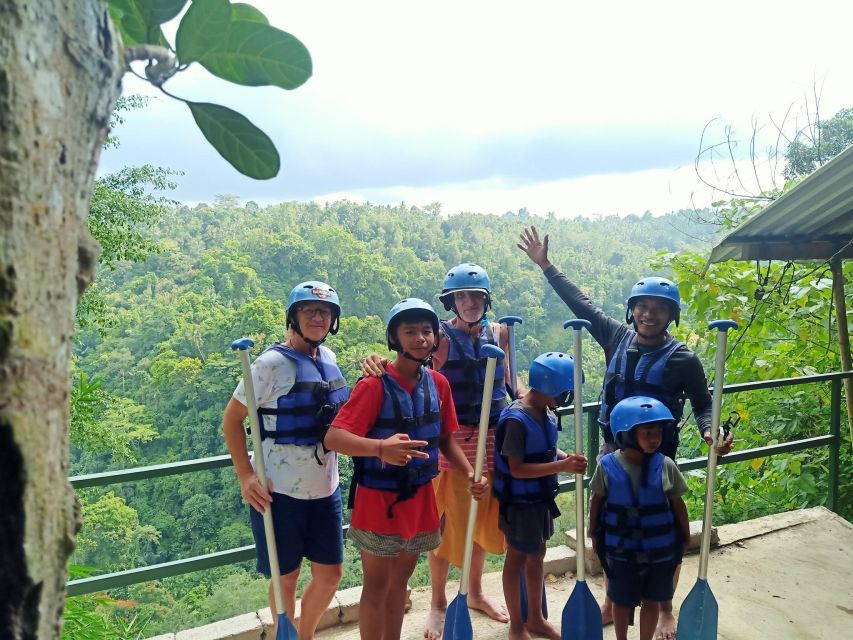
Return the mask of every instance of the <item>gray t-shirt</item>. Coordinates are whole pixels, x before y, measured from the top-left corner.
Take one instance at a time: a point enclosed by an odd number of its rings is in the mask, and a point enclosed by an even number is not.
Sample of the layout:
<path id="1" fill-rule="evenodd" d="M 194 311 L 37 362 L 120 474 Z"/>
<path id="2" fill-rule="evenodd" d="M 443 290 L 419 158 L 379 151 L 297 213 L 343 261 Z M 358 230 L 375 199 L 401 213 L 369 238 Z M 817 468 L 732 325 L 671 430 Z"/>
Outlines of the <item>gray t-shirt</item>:
<path id="1" fill-rule="evenodd" d="M 664 464 L 662 468 L 662 488 L 667 497 L 679 497 L 689 492 L 686 482 L 675 462 L 668 457 L 664 457 Z M 633 463 L 627 460 L 620 449 L 613 453 L 616 460 L 629 476 L 636 496 L 642 479 L 643 465 Z M 592 492 L 602 496 L 607 496 L 607 477 L 600 463 L 596 468 L 589 486 Z"/>
<path id="2" fill-rule="evenodd" d="M 531 504 L 510 504 L 502 505 L 500 509 L 499 528 L 507 538 L 520 542 L 529 543 L 545 543 L 554 533 L 553 517 L 550 504 L 541 503 Z M 509 458 L 523 458 L 525 454 L 525 427 L 519 420 L 510 419 L 504 424 L 505 432 L 503 441 L 501 445 L 500 454 Z M 543 425 L 542 418 L 521 407 L 529 415 L 536 421 Z"/>

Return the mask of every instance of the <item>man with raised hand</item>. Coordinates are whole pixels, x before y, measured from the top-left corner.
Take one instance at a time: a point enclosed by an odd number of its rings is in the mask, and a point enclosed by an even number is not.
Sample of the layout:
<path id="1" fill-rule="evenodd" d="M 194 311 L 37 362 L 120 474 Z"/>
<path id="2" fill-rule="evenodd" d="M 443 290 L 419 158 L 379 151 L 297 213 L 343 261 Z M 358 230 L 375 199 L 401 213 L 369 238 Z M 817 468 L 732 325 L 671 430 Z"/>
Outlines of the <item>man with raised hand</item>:
<path id="1" fill-rule="evenodd" d="M 663 402 L 675 418 L 674 427 L 664 432 L 660 452 L 675 460 L 685 400 L 689 399 L 702 438 L 711 446 L 711 396 L 701 362 L 694 352 L 667 332 L 669 324 L 680 320 L 680 296 L 677 286 L 667 279 L 655 277 L 642 278 L 633 286 L 627 302 L 625 323 L 609 316 L 591 302 L 578 286 L 557 269 L 548 259 L 549 239 L 547 233 L 542 239 L 534 225 L 521 234 L 518 246 L 543 272 L 550 285 L 576 316 L 591 323 L 590 333 L 603 349 L 607 366 L 601 398 L 602 403 L 598 419 L 604 439 L 599 456 L 613 452 L 616 448 L 609 424 L 611 410 L 620 400 L 633 395 L 650 396 Z M 676 625 L 671 600 L 661 605 L 655 640 L 675 640 Z M 613 602 L 607 597 L 602 606 L 602 619 L 605 625 L 613 622 Z M 728 453 L 733 445 L 730 433 L 717 448 L 718 455 Z M 679 570 L 674 579 L 677 584 Z"/>

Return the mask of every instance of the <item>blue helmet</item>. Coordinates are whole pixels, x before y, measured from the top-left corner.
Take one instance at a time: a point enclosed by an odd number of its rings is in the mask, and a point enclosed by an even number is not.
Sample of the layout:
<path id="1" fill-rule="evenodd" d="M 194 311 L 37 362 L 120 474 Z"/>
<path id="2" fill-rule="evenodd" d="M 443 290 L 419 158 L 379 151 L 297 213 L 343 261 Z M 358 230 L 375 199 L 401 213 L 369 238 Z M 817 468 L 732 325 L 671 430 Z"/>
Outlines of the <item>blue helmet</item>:
<path id="1" fill-rule="evenodd" d="M 548 352 L 537 357 L 530 366 L 529 373 L 529 387 L 547 396 L 558 398 L 564 397 L 573 390 L 574 374 L 574 363 L 572 357 L 564 353 L 558 352 Z"/>
<path id="2" fill-rule="evenodd" d="M 633 322 L 633 307 L 637 299 L 641 297 L 650 297 L 661 298 L 670 302 L 673 310 L 673 318 L 677 327 L 680 319 L 680 294 L 677 285 L 673 282 L 667 279 L 659 277 L 648 277 L 640 280 L 633 286 L 627 301 L 626 320 L 629 324 Z"/>
<path id="3" fill-rule="evenodd" d="M 447 311 L 454 310 L 453 293 L 457 291 L 478 291 L 484 293 L 486 297 L 485 312 L 489 309 L 491 304 L 490 291 L 490 281 L 487 272 L 480 266 L 470 263 L 463 263 L 452 268 L 446 275 L 443 284 L 441 294 L 439 298 Z"/>
<path id="4" fill-rule="evenodd" d="M 637 426 L 657 422 L 674 422 L 674 417 L 665 404 L 654 398 L 643 396 L 632 396 L 624 399 L 615 405 L 610 415 L 610 429 L 616 443 L 621 445 L 630 444 L 633 439 L 627 443 L 622 440 L 629 436 L 632 429 Z"/>
<path id="5" fill-rule="evenodd" d="M 320 281 L 306 281 L 295 286 L 291 291 L 288 297 L 286 312 L 286 328 L 293 327 L 301 335 L 293 310 L 294 305 L 300 302 L 311 301 L 324 302 L 332 307 L 332 322 L 330 331 L 333 335 L 337 333 L 341 307 L 337 292 L 329 285 Z"/>
<path id="6" fill-rule="evenodd" d="M 402 352 L 401 347 L 396 341 L 394 336 L 398 323 L 405 321 L 410 322 L 424 320 L 429 321 L 432 325 L 435 338 L 434 351 L 437 347 L 439 339 L 439 318 L 433 307 L 422 299 L 416 298 L 406 298 L 394 305 L 388 313 L 386 320 L 386 336 L 388 347 L 392 351 Z"/>

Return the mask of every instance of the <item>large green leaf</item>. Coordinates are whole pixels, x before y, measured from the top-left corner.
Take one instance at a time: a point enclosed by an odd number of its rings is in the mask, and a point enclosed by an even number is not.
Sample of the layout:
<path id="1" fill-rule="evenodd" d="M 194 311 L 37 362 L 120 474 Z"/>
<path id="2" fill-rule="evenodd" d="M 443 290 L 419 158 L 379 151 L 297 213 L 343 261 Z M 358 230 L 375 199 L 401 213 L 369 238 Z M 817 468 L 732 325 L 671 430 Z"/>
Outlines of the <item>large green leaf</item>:
<path id="1" fill-rule="evenodd" d="M 232 3 L 232 20 L 236 21 L 240 20 L 245 21 L 255 22 L 263 24 L 269 24 L 269 22 L 265 15 L 258 9 L 251 5 L 243 3 Z"/>
<path id="2" fill-rule="evenodd" d="M 268 179 L 277 175 L 280 168 L 280 157 L 270 138 L 243 115 L 220 105 L 186 101 L 199 128 L 205 137 L 218 152 L 233 166 L 243 174 L 256 179 Z"/>
<path id="3" fill-rule="evenodd" d="M 228 0 L 194 0 L 181 21 L 176 36 L 176 51 L 179 59 L 183 64 L 199 60 L 215 49 L 221 48 L 227 36 L 232 16 L 232 9 Z"/>
<path id="4" fill-rule="evenodd" d="M 130 46 L 147 42 L 148 30 L 148 25 L 135 0 L 109 0 L 109 12 L 112 19 L 119 30 L 124 46 Z"/>
<path id="5" fill-rule="evenodd" d="M 153 24 L 160 25 L 176 17 L 186 4 L 187 0 L 137 0 L 141 12 L 145 17 L 148 24 Z"/>
<path id="6" fill-rule="evenodd" d="M 185 4 L 186 0 L 109 0 L 109 12 L 114 24 L 118 27 L 124 46 L 131 46 L 139 44 L 155 44 L 168 47 L 169 45 L 159 25 L 175 16 Z"/>
<path id="7" fill-rule="evenodd" d="M 250 86 L 274 85 L 284 89 L 294 89 L 309 79 L 312 73 L 311 57 L 306 47 L 295 37 L 274 27 L 256 22 L 234 21 L 229 25 L 227 37 L 221 46 L 211 49 L 199 58 L 199 62 L 213 74 L 235 83 Z"/>

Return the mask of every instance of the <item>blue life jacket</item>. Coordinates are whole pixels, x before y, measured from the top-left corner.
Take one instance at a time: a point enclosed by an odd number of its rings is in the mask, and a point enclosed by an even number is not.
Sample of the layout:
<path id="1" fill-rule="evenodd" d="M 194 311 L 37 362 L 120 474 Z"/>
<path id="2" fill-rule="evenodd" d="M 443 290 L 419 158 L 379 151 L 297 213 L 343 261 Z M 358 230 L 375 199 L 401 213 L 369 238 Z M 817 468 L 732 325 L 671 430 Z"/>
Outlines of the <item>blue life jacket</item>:
<path id="1" fill-rule="evenodd" d="M 448 353 L 446 361 L 439 370 L 449 380 L 458 422 L 462 425 L 474 425 L 479 423 L 484 388 L 487 358 L 480 356 L 482 346 L 489 344 L 499 346 L 488 323 L 483 326 L 477 341 L 472 341 L 470 335 L 453 327 L 448 321 L 441 321 L 441 328 L 448 341 Z M 505 372 L 503 359 L 496 363 L 493 391 L 490 410 L 490 425 L 495 425 L 506 403 Z"/>
<path id="2" fill-rule="evenodd" d="M 399 433 L 406 433 L 413 440 L 422 440 L 428 443 L 424 449 L 430 458 L 412 458 L 404 467 L 384 463 L 377 457 L 353 457 L 354 467 L 353 484 L 360 484 L 373 489 L 397 492 L 398 496 L 388 511 L 388 518 L 393 517 L 392 509 L 396 503 L 413 497 L 419 487 L 429 482 L 438 475 L 438 456 L 441 431 L 440 398 L 431 372 L 423 365 L 420 369 L 421 377 L 410 395 L 391 375 L 382 376 L 383 396 L 379 417 L 365 436 L 372 439 L 384 439 Z M 350 491 L 350 508 L 354 499 L 354 491 Z"/>
<path id="3" fill-rule="evenodd" d="M 276 415 L 276 429 L 270 430 L 265 429 L 263 417 L 259 418 L 262 439 L 274 438 L 277 444 L 311 445 L 321 442 L 331 421 L 349 396 L 348 386 L 339 368 L 323 348 L 318 349 L 316 359 L 282 344 L 274 344 L 268 348 L 279 353 L 296 364 L 296 382 L 287 394 L 277 397 L 277 408 L 258 408 L 259 416 Z"/>
<path id="4" fill-rule="evenodd" d="M 518 420 L 525 428 L 525 446 L 523 462 L 528 463 L 544 463 L 556 461 L 557 424 L 553 414 L 549 413 L 545 426 L 541 424 L 519 406 L 520 401 L 515 401 L 503 410 L 499 419 L 496 436 L 495 476 L 493 482 L 493 492 L 502 506 L 508 504 L 520 504 L 547 503 L 554 514 L 559 515 L 554 499 L 558 491 L 558 481 L 556 473 L 537 478 L 519 479 L 511 475 L 508 458 L 500 453 L 506 434 L 506 422 L 511 419 Z"/>
<path id="5" fill-rule="evenodd" d="M 644 466 L 644 477 L 635 496 L 630 477 L 611 453 L 601 457 L 600 464 L 607 477 L 607 497 L 601 513 L 604 547 L 608 560 L 628 561 L 642 564 L 669 561 L 678 555 L 677 543 L 678 535 L 671 507 L 662 487 L 662 470 L 665 459 L 664 455 L 658 452 L 646 459 Z"/>
<path id="6" fill-rule="evenodd" d="M 602 428 L 606 442 L 613 443 L 614 439 L 609 424 L 610 412 L 618 402 L 629 396 L 640 395 L 652 397 L 664 403 L 674 416 L 676 425 L 682 418 L 685 397 L 683 390 L 663 387 L 663 375 L 670 357 L 684 344 L 670 336 L 656 349 L 639 354 L 633 374 L 629 380 L 628 369 L 629 352 L 636 352 L 636 331 L 628 330 L 619 343 L 607 367 L 603 385 L 602 398 L 598 421 Z"/>

